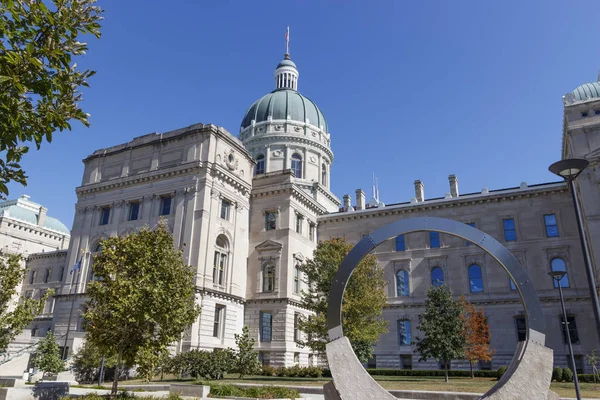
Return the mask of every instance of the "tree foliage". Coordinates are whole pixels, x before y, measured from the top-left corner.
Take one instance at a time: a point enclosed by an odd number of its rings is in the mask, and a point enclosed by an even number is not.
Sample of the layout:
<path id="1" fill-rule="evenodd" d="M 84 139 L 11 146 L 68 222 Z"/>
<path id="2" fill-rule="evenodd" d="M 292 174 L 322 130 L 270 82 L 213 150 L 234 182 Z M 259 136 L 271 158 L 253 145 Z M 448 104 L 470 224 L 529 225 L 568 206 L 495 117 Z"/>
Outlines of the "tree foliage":
<path id="1" fill-rule="evenodd" d="M 158 352 L 169 344 L 179 339 L 183 331 L 192 324 L 201 311 L 195 303 L 194 271 L 183 262 L 182 251 L 174 247 L 173 238 L 163 220 L 155 230 L 144 228 L 140 232 L 121 237 L 112 237 L 101 241 L 102 251 L 94 257 L 93 272 L 97 279 L 90 284 L 87 291 L 89 297 L 83 317 L 86 323 L 86 339 L 94 343 L 106 354 L 117 354 L 117 369 L 123 363 L 127 366 L 133 366 L 140 351 Z M 113 385 L 113 395 L 117 392 L 117 371 Z"/>
<path id="2" fill-rule="evenodd" d="M 36 367 L 43 371 L 43 376 L 50 374 L 57 374 L 63 370 L 65 366 L 64 361 L 62 360 L 59 346 L 54 335 L 51 331 L 48 331 L 46 337 L 41 340 L 37 348 L 37 354 L 35 360 Z"/>
<path id="3" fill-rule="evenodd" d="M 460 300 L 460 304 L 464 311 L 462 316 L 464 328 L 463 336 L 465 337 L 465 344 L 464 357 L 469 361 L 472 378 L 474 378 L 474 372 L 473 365 L 479 361 L 491 361 L 494 352 L 490 347 L 490 329 L 485 315 L 483 309 L 479 310 L 471 303 L 465 300 L 463 295 Z"/>
<path id="4" fill-rule="evenodd" d="M 424 338 L 416 337 L 416 350 L 420 355 L 419 361 L 425 361 L 428 357 L 444 363 L 446 383 L 448 379 L 448 365 L 451 360 L 463 357 L 466 343 L 464 335 L 463 310 L 461 303 L 453 299 L 450 289 L 446 284 L 438 286 L 431 286 L 428 292 L 428 297 L 425 303 L 425 312 L 419 316 L 419 330 L 424 334 Z"/>
<path id="5" fill-rule="evenodd" d="M 53 291 L 46 292 L 45 296 L 38 300 L 22 297 L 17 299 L 17 290 L 27 274 L 27 270 L 22 266 L 22 257 L 17 254 L 12 254 L 6 255 L 0 254 L 0 353 L 5 350 L 8 345 L 33 319 L 37 315 L 41 313 L 47 298 L 53 295 Z"/>
<path id="6" fill-rule="evenodd" d="M 258 358 L 258 354 L 254 349 L 255 343 L 255 339 L 250 337 L 249 334 L 248 327 L 244 326 L 241 334 L 234 334 L 237 350 L 235 351 L 233 365 L 233 372 L 238 373 L 241 379 L 246 375 L 250 375 L 256 373 L 260 368 L 260 364 Z"/>
<path id="7" fill-rule="evenodd" d="M 381 334 L 387 332 L 387 321 L 381 318 L 383 308 L 387 301 L 383 269 L 379 266 L 374 255 L 369 254 L 360 263 L 353 273 L 347 285 L 342 306 L 342 315 L 344 334 L 349 340 L 357 356 L 361 362 L 366 362 L 371 356 L 373 347 Z M 334 277 L 343 259 L 354 245 L 346 242 L 343 238 L 336 238 L 319 242 L 312 259 L 305 262 L 300 268 L 305 275 L 308 286 L 308 291 L 302 291 L 301 305 L 315 313 L 307 317 L 300 318 L 299 327 L 306 337 L 298 341 L 300 345 L 307 346 L 312 350 L 319 353 L 324 353 L 328 337 L 326 322 L 326 314 L 328 303 L 327 297 Z"/>
<path id="8" fill-rule="evenodd" d="M 73 369 L 77 381 L 81 383 L 92 383 L 97 381 L 99 377 L 100 369 L 103 355 L 105 357 L 104 367 L 105 369 L 105 376 L 108 376 L 107 371 L 113 369 L 116 365 L 116 354 L 104 354 L 92 341 L 85 341 L 84 345 L 79 350 L 75 355 L 73 359 Z"/>
<path id="9" fill-rule="evenodd" d="M 87 80 L 96 72 L 89 70 L 80 70 L 73 62 L 75 57 L 82 55 L 88 50 L 87 43 L 78 41 L 84 33 L 100 37 L 101 9 L 95 5 L 96 0 L 1 0 L 0 6 L 0 197 L 8 194 L 7 183 L 13 181 L 26 185 L 27 177 L 19 164 L 29 148 L 27 143 L 34 143 L 39 150 L 44 139 L 51 143 L 53 133 L 57 130 L 71 129 L 70 120 L 76 120 L 88 126 L 88 115 L 77 106 L 82 99 L 79 88 L 88 86 Z"/>

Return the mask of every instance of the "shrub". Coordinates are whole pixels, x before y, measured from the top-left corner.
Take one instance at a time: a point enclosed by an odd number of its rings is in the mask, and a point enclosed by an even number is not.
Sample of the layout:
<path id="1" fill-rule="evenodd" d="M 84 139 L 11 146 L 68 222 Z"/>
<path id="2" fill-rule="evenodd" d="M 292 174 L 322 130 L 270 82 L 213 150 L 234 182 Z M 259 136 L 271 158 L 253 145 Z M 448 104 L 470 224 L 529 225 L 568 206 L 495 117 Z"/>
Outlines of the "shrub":
<path id="1" fill-rule="evenodd" d="M 555 367 L 552 372 L 552 381 L 560 382 L 562 379 L 563 370 L 559 367 Z"/>
<path id="2" fill-rule="evenodd" d="M 230 384 L 217 384 L 215 385 L 211 385 L 211 396 L 221 397 L 225 396 L 240 397 L 263 398 L 267 399 L 272 398 L 295 398 L 299 397 L 299 393 L 297 390 L 283 387 L 265 386 L 261 386 L 246 388 L 237 387 Z"/>
<path id="3" fill-rule="evenodd" d="M 274 376 L 276 372 L 276 369 L 273 367 L 269 365 L 263 365 L 261 369 L 261 375 L 266 376 Z"/>
<path id="4" fill-rule="evenodd" d="M 367 369 L 368 373 L 373 376 L 445 376 L 445 370 L 414 370 L 392 369 Z M 476 370 L 474 373 L 475 377 L 492 378 L 497 378 L 497 371 L 487 370 Z M 471 373 L 470 370 L 449 370 L 447 374 L 451 377 L 471 377 Z M 323 369 L 323 377 L 331 377 L 331 372 L 327 369 Z"/>
<path id="5" fill-rule="evenodd" d="M 595 383 L 599 380 L 598 379 L 597 375 L 591 374 L 577 374 L 579 382 L 591 383 Z"/>
<path id="6" fill-rule="evenodd" d="M 562 380 L 566 382 L 572 382 L 573 380 L 573 373 L 571 369 L 567 367 L 563 369 L 562 374 Z"/>
<path id="7" fill-rule="evenodd" d="M 506 372 L 507 368 L 506 366 L 501 366 L 497 371 L 496 376 L 497 374 L 497 379 L 500 380 L 504 374 Z"/>

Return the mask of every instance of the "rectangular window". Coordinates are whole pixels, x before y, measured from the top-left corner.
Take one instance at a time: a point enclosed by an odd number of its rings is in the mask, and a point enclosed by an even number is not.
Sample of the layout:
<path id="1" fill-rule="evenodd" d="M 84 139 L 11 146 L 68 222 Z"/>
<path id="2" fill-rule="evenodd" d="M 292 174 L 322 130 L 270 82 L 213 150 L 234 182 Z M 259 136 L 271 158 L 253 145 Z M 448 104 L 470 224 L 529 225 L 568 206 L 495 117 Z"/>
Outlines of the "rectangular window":
<path id="1" fill-rule="evenodd" d="M 106 225 L 109 223 L 110 213 L 110 207 L 102 207 L 101 210 L 100 221 L 100 225 Z"/>
<path id="2" fill-rule="evenodd" d="M 170 196 L 162 196 L 161 199 L 160 210 L 160 214 L 158 214 L 162 216 L 171 214 L 171 209 L 172 197 Z"/>
<path id="3" fill-rule="evenodd" d="M 396 251 L 404 251 L 406 250 L 405 241 L 405 237 L 404 235 L 400 235 L 395 237 L 395 247 Z"/>
<path id="4" fill-rule="evenodd" d="M 294 340 L 295 342 L 299 342 L 300 338 L 299 321 L 300 315 L 299 313 L 295 313 L 294 316 Z"/>
<path id="5" fill-rule="evenodd" d="M 312 223 L 310 223 L 309 226 L 309 240 L 314 242 L 315 238 L 315 225 Z"/>
<path id="6" fill-rule="evenodd" d="M 506 218 L 508 219 L 503 219 L 503 225 L 505 241 L 516 241 L 517 239 L 515 226 L 515 222 L 513 218 Z"/>
<path id="7" fill-rule="evenodd" d="M 400 346 L 411 345 L 411 328 L 410 321 L 406 320 L 398 320 L 397 323 L 398 341 Z"/>
<path id="8" fill-rule="evenodd" d="M 439 232 L 430 232 L 429 234 L 430 244 L 430 248 L 439 248 L 440 246 L 440 241 Z"/>
<path id="9" fill-rule="evenodd" d="M 466 225 L 468 225 L 472 227 L 475 227 L 475 223 L 473 222 L 469 222 L 471 223 L 466 223 Z M 471 245 L 472 243 L 468 241 L 466 241 L 466 245 Z"/>
<path id="10" fill-rule="evenodd" d="M 400 360 L 401 368 L 407 370 L 412 370 L 412 355 L 400 355 Z"/>
<path id="11" fill-rule="evenodd" d="M 30 279 L 29 283 L 32 284 L 35 282 L 36 275 L 36 271 L 34 270 L 31 271 Z"/>
<path id="12" fill-rule="evenodd" d="M 139 216 L 139 212 L 140 204 L 139 202 L 130 202 L 129 205 L 129 211 L 128 220 L 131 221 L 138 220 Z"/>
<path id="13" fill-rule="evenodd" d="M 271 342 L 272 336 L 272 314 L 269 312 L 260 312 L 260 342 Z"/>
<path id="14" fill-rule="evenodd" d="M 48 283 L 51 277 L 52 268 L 47 268 L 46 271 L 44 279 L 44 283 Z"/>
<path id="15" fill-rule="evenodd" d="M 66 267 L 62 266 L 60 272 L 59 281 L 63 281 L 62 280 L 64 276 L 65 268 Z"/>
<path id="16" fill-rule="evenodd" d="M 567 316 L 567 320 L 570 337 L 573 344 L 578 344 L 579 340 L 577 328 L 575 320 L 575 317 L 571 316 Z M 560 320 L 562 327 L 563 336 L 563 340 L 565 344 L 568 343 L 567 338 L 564 321 L 563 317 L 561 315 Z"/>
<path id="17" fill-rule="evenodd" d="M 275 212 L 265 212 L 265 230 L 275 230 L 276 228 L 277 216 Z"/>
<path id="18" fill-rule="evenodd" d="M 294 269 L 294 282 L 293 290 L 294 294 L 299 294 L 300 284 L 300 269 L 297 265 Z"/>
<path id="19" fill-rule="evenodd" d="M 296 225 L 295 229 L 297 233 L 302 234 L 303 216 L 298 214 L 296 216 Z"/>
<path id="20" fill-rule="evenodd" d="M 230 202 L 226 200 L 223 200 L 221 201 L 220 218 L 225 220 L 229 220 L 230 214 L 231 203 Z"/>
<path id="21" fill-rule="evenodd" d="M 224 314 L 225 306 L 217 304 L 215 306 L 214 324 L 213 327 L 213 337 L 221 338 L 222 325 L 223 317 Z"/>
<path id="22" fill-rule="evenodd" d="M 367 368 L 376 368 L 377 363 L 376 362 L 376 355 L 372 355 L 372 359 L 371 357 L 367 362 Z"/>
<path id="23" fill-rule="evenodd" d="M 527 329 L 526 326 L 525 317 L 521 316 L 517 317 L 515 317 L 515 321 L 517 333 L 518 341 L 525 341 L 526 339 L 526 333 Z"/>
<path id="24" fill-rule="evenodd" d="M 546 214 L 548 215 L 544 215 L 544 219 L 547 237 L 558 237 L 559 233 L 555 214 Z"/>
<path id="25" fill-rule="evenodd" d="M 214 258 L 213 271 L 213 283 L 219 285 L 223 285 L 224 281 L 225 271 L 227 263 L 227 254 L 216 250 Z"/>
<path id="26" fill-rule="evenodd" d="M 298 365 L 300 362 L 300 354 L 299 352 L 295 352 L 294 355 L 294 364 Z"/>

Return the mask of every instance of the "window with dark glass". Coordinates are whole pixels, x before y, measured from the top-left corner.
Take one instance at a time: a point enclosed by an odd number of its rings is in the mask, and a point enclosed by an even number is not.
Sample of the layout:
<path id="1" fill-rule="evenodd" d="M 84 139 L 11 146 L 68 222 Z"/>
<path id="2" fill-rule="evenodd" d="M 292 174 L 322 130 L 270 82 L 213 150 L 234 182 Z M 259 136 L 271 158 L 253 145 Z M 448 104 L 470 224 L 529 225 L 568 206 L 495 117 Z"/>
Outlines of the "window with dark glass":
<path id="1" fill-rule="evenodd" d="M 315 239 L 315 225 L 313 223 L 309 223 L 309 239 L 310 241 L 314 241 Z"/>
<path id="2" fill-rule="evenodd" d="M 48 283 L 51 277 L 51 272 L 52 272 L 51 268 L 47 268 L 45 272 L 44 283 Z"/>
<path id="3" fill-rule="evenodd" d="M 296 178 L 302 178 L 302 157 L 298 154 L 296 153 L 292 155 L 291 162 L 291 168 Z"/>
<path id="4" fill-rule="evenodd" d="M 396 251 L 404 251 L 406 250 L 405 241 L 405 237 L 404 235 L 400 235 L 395 237 L 395 247 Z"/>
<path id="5" fill-rule="evenodd" d="M 411 340 L 411 326 L 409 320 L 397 320 L 398 341 L 400 346 L 407 345 L 411 345 L 412 341 Z"/>
<path id="6" fill-rule="evenodd" d="M 516 241 L 517 239 L 516 235 L 515 222 L 513 218 L 508 218 L 503 220 L 503 225 L 504 231 L 505 241 Z"/>
<path id="7" fill-rule="evenodd" d="M 326 164 L 323 163 L 322 165 L 321 174 L 321 183 L 325 186 L 327 186 L 327 169 Z"/>
<path id="8" fill-rule="evenodd" d="M 299 313 L 295 313 L 294 316 L 294 341 L 296 342 L 300 341 L 300 337 L 299 322 L 300 315 Z"/>
<path id="9" fill-rule="evenodd" d="M 469 266 L 468 270 L 470 289 L 471 293 L 483 292 L 483 285 L 482 270 L 480 266 L 476 264 L 472 264 L 474 265 Z"/>
<path id="10" fill-rule="evenodd" d="M 304 217 L 302 215 L 298 214 L 296 214 L 296 222 L 295 231 L 300 234 L 302 234 L 302 229 L 303 221 Z"/>
<path id="11" fill-rule="evenodd" d="M 272 264 L 265 264 L 263 267 L 263 271 L 262 276 L 263 280 L 262 285 L 262 292 L 270 292 L 274 291 L 275 281 L 275 266 Z"/>
<path id="12" fill-rule="evenodd" d="M 509 278 L 509 283 L 511 292 L 512 291 L 516 291 L 516 289 L 517 289 L 515 284 L 513 280 Z"/>
<path id="13" fill-rule="evenodd" d="M 264 312 L 260 312 L 260 342 L 270 342 L 272 338 L 272 315 L 270 312 L 266 312 L 262 311 Z"/>
<path id="14" fill-rule="evenodd" d="M 265 215 L 265 230 L 275 230 L 276 228 L 277 217 L 276 213 L 272 212 L 266 212 Z"/>
<path id="15" fill-rule="evenodd" d="M 300 268 L 297 264 L 294 269 L 294 284 L 293 288 L 294 294 L 299 294 L 300 290 Z"/>
<path id="16" fill-rule="evenodd" d="M 554 258 L 551 262 L 551 270 L 554 272 L 562 271 L 566 272 L 567 270 L 565 262 L 562 258 Z M 570 287 L 568 274 L 566 274 L 559 280 L 561 287 L 566 288 Z M 557 280 L 553 278 L 554 286 L 556 288 L 558 288 L 558 284 Z"/>
<path id="17" fill-rule="evenodd" d="M 525 341 L 526 339 L 526 334 L 527 330 L 525 317 L 523 316 L 517 316 L 519 317 L 515 317 L 515 323 L 517 334 L 518 341 Z"/>
<path id="18" fill-rule="evenodd" d="M 413 365 L 412 364 L 412 355 L 400 355 L 401 368 L 405 370 L 412 370 Z"/>
<path id="19" fill-rule="evenodd" d="M 170 196 L 162 196 L 161 199 L 160 210 L 160 214 L 161 216 L 168 215 L 171 213 L 171 209 L 172 197 Z"/>
<path id="20" fill-rule="evenodd" d="M 226 200 L 222 200 L 221 203 L 220 214 L 220 218 L 225 220 L 229 220 L 230 214 L 231 203 L 230 202 Z"/>
<path id="21" fill-rule="evenodd" d="M 434 267 L 431 271 L 431 282 L 433 286 L 440 286 L 444 284 L 444 273 L 441 267 Z"/>
<path id="22" fill-rule="evenodd" d="M 430 249 L 431 248 L 439 248 L 440 246 L 440 239 L 439 232 L 429 232 Z"/>
<path id="23" fill-rule="evenodd" d="M 138 220 L 139 214 L 140 203 L 138 202 L 130 202 L 129 205 L 129 211 L 128 220 L 132 221 L 134 220 Z"/>
<path id="24" fill-rule="evenodd" d="M 396 272 L 396 277 L 397 295 L 398 297 L 405 296 L 409 296 L 409 279 L 408 272 L 403 269 Z"/>
<path id="25" fill-rule="evenodd" d="M 578 344 L 579 340 L 577 328 L 575 318 L 574 316 L 567 316 L 567 323 L 572 344 Z M 562 328 L 563 338 L 564 343 L 566 344 L 568 343 L 567 339 L 567 335 L 565 327 L 564 320 L 563 316 L 560 316 L 560 320 Z"/>
<path id="26" fill-rule="evenodd" d="M 265 174 L 265 156 L 261 154 L 256 157 L 255 175 Z"/>
<path id="27" fill-rule="evenodd" d="M 546 232 L 547 237 L 558 237 L 559 233 L 557 224 L 556 215 L 554 214 L 546 214 L 548 215 L 544 215 L 544 219 Z"/>
<path id="28" fill-rule="evenodd" d="M 102 207 L 101 210 L 100 221 L 100 225 L 106 225 L 109 223 L 110 211 L 110 207 Z"/>
<path id="29" fill-rule="evenodd" d="M 215 245 L 215 250 L 213 268 L 213 284 L 224 285 L 225 276 L 225 272 L 227 267 L 228 258 L 229 242 L 224 234 L 220 234 L 217 238 Z"/>
<path id="30" fill-rule="evenodd" d="M 466 223 L 466 225 L 468 225 L 472 227 L 475 227 L 475 223 L 473 222 L 469 222 L 471 223 Z M 466 241 L 466 245 L 471 245 L 472 243 L 468 241 Z"/>
<path id="31" fill-rule="evenodd" d="M 215 311 L 213 329 L 213 337 L 217 337 L 218 338 L 221 336 L 223 316 L 224 312 L 225 306 L 217 304 L 215 306 Z"/>
<path id="32" fill-rule="evenodd" d="M 32 284 L 35 282 L 36 275 L 36 271 L 34 270 L 31 271 L 30 279 L 29 283 Z"/>

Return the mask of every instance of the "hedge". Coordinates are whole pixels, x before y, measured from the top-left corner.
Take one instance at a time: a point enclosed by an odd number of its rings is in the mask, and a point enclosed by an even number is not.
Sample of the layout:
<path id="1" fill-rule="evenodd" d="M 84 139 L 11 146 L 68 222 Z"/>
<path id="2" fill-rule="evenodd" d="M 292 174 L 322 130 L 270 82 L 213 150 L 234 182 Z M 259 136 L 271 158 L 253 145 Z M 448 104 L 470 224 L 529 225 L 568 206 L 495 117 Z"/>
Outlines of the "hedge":
<path id="1" fill-rule="evenodd" d="M 445 370 L 417 370 L 395 369 L 380 369 L 366 368 L 368 373 L 373 376 L 445 376 Z M 474 370 L 474 377 L 497 378 L 497 370 Z M 448 370 L 448 377 L 471 377 L 471 370 Z"/>

